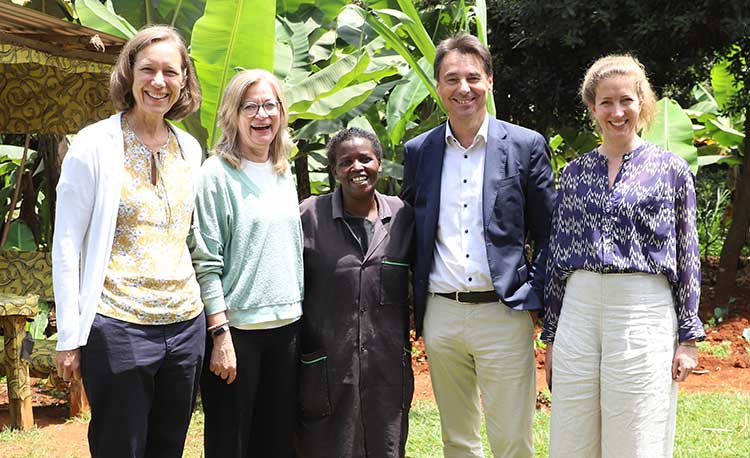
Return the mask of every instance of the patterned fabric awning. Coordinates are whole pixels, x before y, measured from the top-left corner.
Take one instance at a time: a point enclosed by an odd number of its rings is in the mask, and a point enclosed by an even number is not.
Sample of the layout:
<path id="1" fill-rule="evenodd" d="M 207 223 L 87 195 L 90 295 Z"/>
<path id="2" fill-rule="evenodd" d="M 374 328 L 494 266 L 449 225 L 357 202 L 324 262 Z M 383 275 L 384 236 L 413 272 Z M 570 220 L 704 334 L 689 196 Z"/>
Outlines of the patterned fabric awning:
<path id="1" fill-rule="evenodd" d="M 118 52 L 125 40 L 57 19 L 27 8 L 2 3 L 0 10 L 0 133 L 33 133 L 66 134 L 74 133 L 89 124 L 106 117 L 114 111 L 108 96 L 109 76 Z"/>

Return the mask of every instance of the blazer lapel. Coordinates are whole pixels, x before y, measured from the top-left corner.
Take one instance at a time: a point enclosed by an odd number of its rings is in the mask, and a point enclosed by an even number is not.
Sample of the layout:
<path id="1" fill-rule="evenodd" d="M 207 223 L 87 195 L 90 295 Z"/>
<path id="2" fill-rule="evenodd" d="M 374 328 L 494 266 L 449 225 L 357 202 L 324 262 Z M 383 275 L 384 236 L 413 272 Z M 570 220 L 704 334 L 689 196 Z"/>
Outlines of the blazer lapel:
<path id="1" fill-rule="evenodd" d="M 425 238 L 432 246 L 434 242 L 437 226 L 440 204 L 442 170 L 444 161 L 446 124 L 444 123 L 429 135 L 422 146 L 423 151 L 420 157 L 421 161 L 418 169 L 423 175 L 422 179 L 425 181 L 423 189 L 429 190 L 429 194 L 427 198 L 424 227 L 426 231 Z"/>
<path id="2" fill-rule="evenodd" d="M 486 228 L 491 219 L 497 194 L 497 183 L 508 175 L 507 158 L 508 154 L 507 133 L 502 124 L 495 119 L 491 117 L 489 121 L 483 178 L 482 202 L 484 227 Z"/>

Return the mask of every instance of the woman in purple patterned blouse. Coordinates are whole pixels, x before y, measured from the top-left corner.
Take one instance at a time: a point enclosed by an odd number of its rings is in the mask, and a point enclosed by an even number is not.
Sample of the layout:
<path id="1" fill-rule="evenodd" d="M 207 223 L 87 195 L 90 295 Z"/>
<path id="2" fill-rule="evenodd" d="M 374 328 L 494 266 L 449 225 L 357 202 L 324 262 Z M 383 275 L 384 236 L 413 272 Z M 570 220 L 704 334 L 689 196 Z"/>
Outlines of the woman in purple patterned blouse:
<path id="1" fill-rule="evenodd" d="M 677 385 L 687 377 L 698 362 L 695 342 L 706 337 L 697 314 L 700 291 L 700 261 L 696 226 L 694 176 L 685 160 L 640 138 L 638 132 L 652 121 L 656 100 L 641 63 L 631 56 L 611 55 L 598 60 L 588 70 L 580 91 L 603 139 L 601 146 L 570 163 L 560 177 L 550 245 L 545 294 L 546 308 L 542 338 L 547 344 L 547 380 L 551 388 L 553 382 L 550 457 L 672 457 L 674 437 Z"/>

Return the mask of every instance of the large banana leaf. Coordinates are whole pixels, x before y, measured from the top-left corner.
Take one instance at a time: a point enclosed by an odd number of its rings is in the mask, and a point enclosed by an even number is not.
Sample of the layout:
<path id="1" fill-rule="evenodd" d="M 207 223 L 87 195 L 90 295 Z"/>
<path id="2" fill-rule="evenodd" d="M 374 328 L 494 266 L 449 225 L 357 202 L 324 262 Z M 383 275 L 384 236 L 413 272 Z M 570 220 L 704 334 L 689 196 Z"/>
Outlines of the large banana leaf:
<path id="1" fill-rule="evenodd" d="M 283 80 L 288 84 L 293 84 L 306 78 L 310 73 L 308 69 L 310 55 L 309 57 L 310 46 L 308 40 L 308 36 L 315 28 L 317 24 L 313 22 L 308 26 L 304 23 L 294 23 L 284 18 L 279 18 L 276 22 L 275 56 L 274 63 L 274 73 L 279 79 Z"/>
<path id="2" fill-rule="evenodd" d="M 341 9 L 349 3 L 349 0 L 278 0 L 276 3 L 276 10 L 279 15 L 283 15 L 287 13 L 295 13 L 303 6 L 307 5 L 316 7 L 324 14 L 324 18 L 328 20 L 332 20 L 337 16 Z"/>
<path id="3" fill-rule="evenodd" d="M 165 22 L 175 27 L 180 33 L 186 42 L 190 43 L 192 39 L 192 31 L 195 23 L 204 13 L 206 0 L 151 0 L 158 12 L 159 16 L 163 18 Z"/>
<path id="4" fill-rule="evenodd" d="M 212 147 L 218 137 L 217 114 L 224 88 L 235 72 L 235 68 L 262 68 L 272 72 L 275 30 L 275 2 L 268 0 L 207 0 L 205 13 L 195 24 L 192 37 L 191 52 L 200 81 L 203 94 L 203 101 L 201 107 L 201 123 L 209 131 L 208 146 Z"/>
<path id="5" fill-rule="evenodd" d="M 411 20 L 403 25 L 404 29 L 413 41 L 417 48 L 430 64 L 434 63 L 435 55 L 435 45 L 427 32 L 422 22 L 419 14 L 414 5 L 412 0 L 397 0 L 400 8 Z"/>
<path id="6" fill-rule="evenodd" d="M 731 126 L 728 118 L 722 117 L 718 117 L 713 119 L 708 119 L 706 128 L 712 127 L 716 129 L 711 129 L 711 135 L 720 145 L 728 148 L 741 146 L 744 140 L 745 135 Z"/>
<path id="7" fill-rule="evenodd" d="M 381 79 L 399 74 L 398 67 L 404 64 L 404 60 L 400 56 L 396 55 L 385 56 L 375 55 L 375 57 L 371 57 L 370 63 L 366 69 L 354 81 L 358 83 L 368 81 L 380 81 Z"/>
<path id="8" fill-rule="evenodd" d="M 131 25 L 127 20 L 115 13 L 111 0 L 107 0 L 106 4 L 102 4 L 97 0 L 78 0 L 75 4 L 79 19 L 82 25 L 107 33 L 125 38 L 131 38 L 136 32 L 136 28 Z"/>
<path id="9" fill-rule="evenodd" d="M 740 88 L 734 85 L 734 79 L 728 69 L 728 62 L 725 60 L 720 60 L 713 65 L 711 72 L 711 84 L 713 88 L 716 101 L 719 107 L 723 110 L 727 108 L 731 100 L 738 92 Z"/>
<path id="10" fill-rule="evenodd" d="M 482 43 L 489 48 L 489 44 L 487 38 L 487 9 L 485 0 L 476 0 L 475 4 L 472 8 L 476 22 L 478 39 Z M 496 113 L 496 109 L 494 101 L 494 97 L 491 96 L 487 98 L 487 108 L 490 114 L 494 116 Z"/>
<path id="11" fill-rule="evenodd" d="M 314 73 L 308 78 L 298 84 L 287 86 L 286 95 L 291 112 L 301 113 L 307 110 L 313 102 L 345 88 L 367 68 L 370 61 L 369 56 L 365 51 L 347 55 L 319 71 Z"/>
<path id="12" fill-rule="evenodd" d="M 289 117 L 290 122 L 297 119 L 330 119 L 339 117 L 366 101 L 377 85 L 373 80 L 368 82 L 352 85 L 336 91 L 331 94 L 321 98 L 313 103 L 303 112 L 292 112 Z"/>
<path id="13" fill-rule="evenodd" d="M 381 20 L 376 11 L 370 13 L 355 5 L 347 6 L 362 16 L 365 20 L 386 42 L 390 47 L 400 54 L 409 65 L 417 74 L 437 104 L 443 109 L 441 101 L 435 87 L 434 77 L 426 72 L 418 65 L 417 61 L 398 35 Z"/>
<path id="14" fill-rule="evenodd" d="M 405 77 L 406 82 L 398 86 L 392 91 L 386 106 L 386 112 L 387 128 L 390 141 L 392 145 L 398 145 L 403 137 L 407 126 L 412 120 L 416 108 L 429 94 L 429 92 L 420 79 L 415 71 L 411 70 L 409 74 Z M 425 70 L 431 66 L 424 57 L 419 61 L 419 65 Z"/>
<path id="15" fill-rule="evenodd" d="M 677 102 L 665 97 L 657 102 L 657 113 L 650 129 L 644 134 L 645 139 L 667 150 L 681 155 L 690 165 L 695 174 L 698 168 L 698 153 L 693 142 L 693 128 L 690 119 Z"/>
<path id="16" fill-rule="evenodd" d="M 334 30 L 329 30 L 322 34 L 318 39 L 314 41 L 310 49 L 310 55 L 312 58 L 310 63 L 314 64 L 321 61 L 326 61 L 331 57 L 336 40 L 336 34 Z"/>

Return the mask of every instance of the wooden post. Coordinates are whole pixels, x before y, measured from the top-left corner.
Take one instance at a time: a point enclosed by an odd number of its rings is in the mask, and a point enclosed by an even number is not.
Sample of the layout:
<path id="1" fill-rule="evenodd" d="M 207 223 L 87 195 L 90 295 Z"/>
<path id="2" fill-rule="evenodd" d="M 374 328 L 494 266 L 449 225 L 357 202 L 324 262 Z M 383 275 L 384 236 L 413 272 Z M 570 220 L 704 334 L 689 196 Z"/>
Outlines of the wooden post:
<path id="1" fill-rule="evenodd" d="M 30 430 L 34 425 L 31 392 L 28 363 L 20 359 L 22 342 L 25 334 L 26 317 L 17 315 L 0 317 L 0 322 L 4 335 L 4 363 L 7 379 L 11 428 L 18 429 L 23 431 Z"/>

